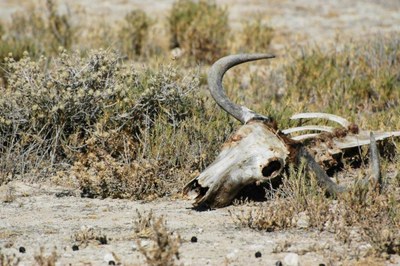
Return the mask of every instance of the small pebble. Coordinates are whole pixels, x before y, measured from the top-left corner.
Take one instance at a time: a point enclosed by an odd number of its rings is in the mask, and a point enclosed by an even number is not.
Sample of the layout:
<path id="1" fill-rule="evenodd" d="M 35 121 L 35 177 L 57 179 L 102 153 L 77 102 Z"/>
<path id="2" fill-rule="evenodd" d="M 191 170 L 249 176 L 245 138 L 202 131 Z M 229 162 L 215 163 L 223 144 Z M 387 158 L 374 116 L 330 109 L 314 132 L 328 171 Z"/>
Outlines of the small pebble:
<path id="1" fill-rule="evenodd" d="M 79 250 L 79 246 L 77 245 L 73 245 L 72 248 L 73 251 L 78 251 Z"/>
<path id="2" fill-rule="evenodd" d="M 21 253 L 25 253 L 26 251 L 26 249 L 22 246 L 20 247 L 19 248 L 19 252 Z"/>
<path id="3" fill-rule="evenodd" d="M 194 236 L 191 238 L 191 242 L 194 243 L 196 243 L 198 239 L 196 238 L 198 237 Z"/>
<path id="4" fill-rule="evenodd" d="M 226 255 L 226 259 L 231 260 L 231 261 L 236 259 L 239 251 L 236 249 Z"/>
<path id="5" fill-rule="evenodd" d="M 97 239 L 101 245 L 106 245 L 108 243 L 107 238 L 106 236 L 101 236 L 97 238 Z"/>
<path id="6" fill-rule="evenodd" d="M 109 265 L 115 265 L 115 259 L 112 253 L 107 253 L 106 255 L 105 253 L 104 260 L 104 261 L 109 263 Z M 110 264 L 111 260 L 114 264 Z"/>
<path id="7" fill-rule="evenodd" d="M 280 261 L 276 261 L 275 266 L 283 266 L 282 262 Z"/>
<path id="8" fill-rule="evenodd" d="M 116 261 L 110 260 L 108 263 L 108 265 L 116 265 L 115 262 Z"/>
<path id="9" fill-rule="evenodd" d="M 284 264 L 287 266 L 298 266 L 299 264 L 299 256 L 297 254 L 293 253 L 291 253 L 287 254 L 284 258 Z"/>
<path id="10" fill-rule="evenodd" d="M 256 259 L 257 258 L 260 258 L 262 256 L 261 252 L 257 251 L 255 254 Z"/>

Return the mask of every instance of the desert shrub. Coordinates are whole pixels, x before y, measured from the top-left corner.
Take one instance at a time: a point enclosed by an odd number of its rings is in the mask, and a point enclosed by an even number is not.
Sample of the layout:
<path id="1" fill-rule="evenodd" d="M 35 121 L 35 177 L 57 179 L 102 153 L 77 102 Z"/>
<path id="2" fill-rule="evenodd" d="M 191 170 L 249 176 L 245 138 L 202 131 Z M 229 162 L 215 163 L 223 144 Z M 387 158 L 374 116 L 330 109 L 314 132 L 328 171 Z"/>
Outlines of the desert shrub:
<path id="1" fill-rule="evenodd" d="M 58 8 L 53 0 L 47 0 L 44 7 L 33 5 L 23 11 L 14 13 L 11 22 L 7 28 L 7 39 L 15 43 L 20 42 L 32 42 L 38 53 L 42 54 L 57 53 L 60 46 L 66 49 L 70 48 L 74 40 L 75 29 L 72 25 L 70 15 L 66 14 L 59 14 L 57 10 Z M 31 53 L 35 51 L 30 50 L 26 50 Z M 43 16 L 44 12 L 48 16 Z"/>
<path id="2" fill-rule="evenodd" d="M 92 197 L 107 198 L 105 197 L 118 198 L 147 199 L 150 197 L 157 197 L 164 196 L 169 188 L 163 179 L 157 173 L 164 170 L 157 161 L 136 160 L 128 164 L 120 161 L 114 158 L 108 153 L 100 148 L 94 146 L 95 143 L 91 144 L 91 140 L 88 140 L 88 153 L 85 153 L 78 157 L 71 170 L 68 174 L 75 177 L 79 183 L 82 197 Z"/>
<path id="3" fill-rule="evenodd" d="M 38 57 L 41 55 L 52 55 L 58 52 L 59 47 L 67 49 L 71 47 L 74 41 L 76 29 L 71 22 L 71 18 L 69 14 L 59 14 L 57 10 L 58 8 L 53 0 L 46 0 L 45 5 L 43 6 L 32 4 L 29 7 L 22 11 L 15 12 L 12 16 L 11 22 L 2 24 L 3 37 L 0 43 L 0 66 L 4 63 L 4 58 L 11 56 L 16 61 L 20 60 L 23 56 L 23 52 L 28 52 L 31 57 Z M 0 67 L 0 84 L 7 82 L 3 67 Z M 42 14 L 47 14 L 46 16 Z"/>
<path id="4" fill-rule="evenodd" d="M 269 47 L 274 35 L 274 29 L 269 26 L 263 21 L 259 16 L 252 20 L 249 20 L 243 23 L 243 27 L 240 33 L 240 38 L 241 38 L 239 50 L 247 53 L 251 52 L 258 53 L 269 53 Z"/>
<path id="5" fill-rule="evenodd" d="M 198 82 L 194 79 L 188 79 L 186 84 L 178 82 L 179 76 L 173 68 L 163 68 L 159 72 L 147 70 L 140 74 L 133 69 L 121 67 L 118 54 L 100 51 L 93 53 L 83 60 L 79 56 L 62 53 L 53 62 L 51 68 L 47 73 L 44 68 L 47 60 L 43 58 L 36 62 L 26 56 L 18 62 L 11 58 L 7 58 L 6 67 L 9 83 L 4 92 L 5 97 L 0 100 L 1 109 L 0 120 L 0 131 L 3 136 L 1 146 L 2 152 L 11 148 L 15 151 L 19 149 L 21 153 L 27 155 L 27 151 L 36 152 L 40 158 L 50 156 L 55 163 L 68 157 L 72 150 L 81 151 L 85 149 L 85 140 L 89 139 L 96 127 L 100 127 L 106 131 L 115 130 L 128 133 L 137 141 L 142 128 L 151 128 L 157 116 L 163 114 L 167 121 L 176 125 L 190 114 L 193 103 L 190 99 L 191 91 Z M 112 155 L 118 157 L 115 151 Z"/>
<path id="6" fill-rule="evenodd" d="M 84 53 L 89 53 L 93 49 L 109 49 L 114 47 L 117 48 L 117 42 L 119 41 L 117 37 L 117 33 L 115 29 L 115 24 L 110 22 L 103 18 L 91 18 L 93 19 L 82 20 L 81 22 L 82 26 L 79 31 L 78 36 L 79 41 L 73 45 L 75 46 Z"/>
<path id="7" fill-rule="evenodd" d="M 9 82 L 3 92 L 5 97 L 0 99 L 0 132 L 1 136 L 0 151 L 1 182 L 5 183 L 19 176 L 23 177 L 27 173 L 44 179 L 56 171 L 55 182 L 71 181 L 81 189 L 83 196 L 144 199 L 169 195 L 179 192 L 179 187 L 207 166 L 215 156 L 219 146 L 232 130 L 234 123 L 222 112 L 215 112 L 216 105 L 210 100 L 205 100 L 199 87 L 199 79 L 196 73 L 188 72 L 172 66 L 161 66 L 150 69 L 137 69 L 123 63 L 117 53 L 102 50 L 91 52 L 85 57 L 63 51 L 49 63 L 43 56 L 40 60 L 31 59 L 27 54 L 19 61 L 7 57 L 5 68 Z M 14 161 L 24 162 L 19 164 Z"/>
<path id="8" fill-rule="evenodd" d="M 223 55 L 227 47 L 227 38 L 229 34 L 228 15 L 227 10 L 216 5 L 215 1 L 203 0 L 197 2 L 190 0 L 180 0 L 174 3 L 168 19 L 171 38 L 170 44 L 172 48 L 178 47 L 182 48 L 188 57 L 196 61 L 211 63 Z"/>
<path id="9" fill-rule="evenodd" d="M 128 13 L 124 18 L 119 28 L 118 33 L 118 45 L 120 45 L 122 53 L 126 55 L 130 58 L 132 58 L 135 56 L 139 56 L 143 54 L 149 33 L 149 29 L 152 23 L 152 22 L 145 12 L 141 10 L 135 10 Z"/>
<path id="10" fill-rule="evenodd" d="M 147 214 L 142 214 L 137 211 L 138 217 L 135 223 L 134 234 L 137 238 L 136 242 L 141 253 L 145 258 L 148 265 L 155 266 L 161 266 L 165 265 L 170 266 L 175 265 L 175 259 L 179 259 L 179 249 L 181 242 L 179 234 L 170 231 L 167 227 L 163 217 L 155 217 L 151 211 Z M 151 242 L 150 246 L 143 246 L 139 238 L 148 238 Z"/>

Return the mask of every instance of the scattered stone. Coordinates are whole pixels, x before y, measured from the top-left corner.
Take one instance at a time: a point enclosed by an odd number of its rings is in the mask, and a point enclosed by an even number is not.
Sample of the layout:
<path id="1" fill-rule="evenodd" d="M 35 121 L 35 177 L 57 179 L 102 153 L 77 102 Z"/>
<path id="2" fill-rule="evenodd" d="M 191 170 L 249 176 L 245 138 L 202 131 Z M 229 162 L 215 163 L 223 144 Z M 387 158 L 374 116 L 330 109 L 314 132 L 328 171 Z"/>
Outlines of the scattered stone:
<path id="1" fill-rule="evenodd" d="M 137 245 L 138 244 L 134 243 L 132 245 L 132 250 L 135 251 L 138 249 Z"/>
<path id="2" fill-rule="evenodd" d="M 21 253 L 25 253 L 26 251 L 26 249 L 22 246 L 20 247 L 19 248 L 19 252 Z"/>
<path id="3" fill-rule="evenodd" d="M 256 259 L 257 258 L 260 258 L 262 255 L 260 251 L 257 251 L 255 254 Z"/>
<path id="4" fill-rule="evenodd" d="M 150 246 L 151 242 L 152 241 L 144 239 L 140 241 L 140 246 L 142 247 L 146 247 Z"/>
<path id="5" fill-rule="evenodd" d="M 79 250 L 79 246 L 77 245 L 73 245 L 72 248 L 73 251 L 78 251 Z"/>
<path id="6" fill-rule="evenodd" d="M 196 243 L 198 240 L 196 236 L 192 236 L 191 238 L 191 242 L 194 243 Z"/>
<path id="7" fill-rule="evenodd" d="M 101 245 L 106 245 L 108 243 L 107 238 L 105 235 L 95 238 L 98 240 Z"/>
<path id="8" fill-rule="evenodd" d="M 294 216 L 296 227 L 299 228 L 304 229 L 309 227 L 310 225 L 310 218 L 307 214 L 306 212 L 300 212 L 295 218 Z"/>
<path id="9" fill-rule="evenodd" d="M 115 258 L 114 257 L 112 253 L 107 253 L 104 257 L 104 261 L 108 263 L 109 263 L 109 265 L 116 265 L 115 264 Z M 111 261 L 114 263 L 114 264 L 110 264 Z"/>
<path id="10" fill-rule="evenodd" d="M 76 195 L 75 191 L 71 190 L 65 190 L 58 192 L 54 195 L 58 198 L 67 197 L 71 197 L 76 196 Z"/>
<path id="11" fill-rule="evenodd" d="M 299 256 L 297 254 L 293 253 L 290 253 L 285 256 L 283 261 L 285 266 L 298 266 L 299 264 Z"/>
<path id="12" fill-rule="evenodd" d="M 231 261 L 236 259 L 237 257 L 237 253 L 239 252 L 238 249 L 236 249 L 226 255 L 226 259 L 231 260 Z"/>
<path id="13" fill-rule="evenodd" d="M 283 266 L 283 263 L 280 261 L 276 261 L 275 266 Z"/>

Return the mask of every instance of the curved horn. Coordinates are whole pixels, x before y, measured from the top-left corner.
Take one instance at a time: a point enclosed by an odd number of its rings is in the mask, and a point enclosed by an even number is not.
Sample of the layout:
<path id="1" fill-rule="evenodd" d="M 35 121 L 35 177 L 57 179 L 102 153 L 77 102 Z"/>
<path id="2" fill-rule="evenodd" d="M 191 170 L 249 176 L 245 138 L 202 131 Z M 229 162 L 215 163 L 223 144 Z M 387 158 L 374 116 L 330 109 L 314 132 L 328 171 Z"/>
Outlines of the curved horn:
<path id="1" fill-rule="evenodd" d="M 222 82 L 223 77 L 227 70 L 239 64 L 251 61 L 274 58 L 274 55 L 264 54 L 238 54 L 224 57 L 215 62 L 211 67 L 208 74 L 208 81 L 209 89 L 213 98 L 221 108 L 244 124 L 250 120 L 254 119 L 271 120 L 271 118 L 258 114 L 244 106 L 240 106 L 230 101 L 226 96 Z"/>

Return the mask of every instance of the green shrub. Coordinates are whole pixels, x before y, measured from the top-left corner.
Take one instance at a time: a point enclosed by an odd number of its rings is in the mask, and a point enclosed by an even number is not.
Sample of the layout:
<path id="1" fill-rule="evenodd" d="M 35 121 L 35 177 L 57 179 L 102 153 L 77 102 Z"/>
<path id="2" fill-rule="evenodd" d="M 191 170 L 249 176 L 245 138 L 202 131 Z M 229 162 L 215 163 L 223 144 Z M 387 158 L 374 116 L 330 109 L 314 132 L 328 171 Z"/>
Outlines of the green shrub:
<path id="1" fill-rule="evenodd" d="M 118 31 L 118 45 L 120 45 L 122 53 L 127 55 L 129 58 L 133 58 L 135 56 L 139 56 L 143 54 L 144 50 L 148 37 L 149 33 L 149 29 L 152 23 L 151 21 L 145 12 L 141 10 L 134 10 L 127 14 L 122 22 Z"/>
<path id="2" fill-rule="evenodd" d="M 71 24 L 71 17 L 67 14 L 59 14 L 57 11 L 58 8 L 53 0 L 46 0 L 44 7 L 32 4 L 24 10 L 13 13 L 12 18 L 10 23 L 2 25 L 3 36 L 0 43 L 0 83 L 7 83 L 5 77 L 4 70 L 1 66 L 4 62 L 4 57 L 11 57 L 17 61 L 21 59 L 25 50 L 32 57 L 37 57 L 41 55 L 52 55 L 58 52 L 60 47 L 67 49 L 71 48 L 75 40 L 76 29 Z M 44 12 L 47 16 L 43 16 Z"/>
<path id="3" fill-rule="evenodd" d="M 168 18 L 171 37 L 170 44 L 172 48 L 178 47 L 183 49 L 188 57 L 196 61 L 211 63 L 220 57 L 226 52 L 227 46 L 227 39 L 229 34 L 228 15 L 227 10 L 216 5 L 215 1 L 201 0 L 197 2 L 190 0 L 180 0 L 174 3 L 170 14 Z"/>
<path id="4" fill-rule="evenodd" d="M 274 35 L 274 29 L 265 24 L 259 16 L 256 19 L 245 22 L 241 31 L 240 32 L 241 42 L 239 50 L 242 52 L 251 53 L 249 52 L 260 53 L 268 53 L 269 47 Z"/>
<path id="5" fill-rule="evenodd" d="M 74 41 L 75 28 L 71 24 L 71 17 L 67 14 L 61 14 L 57 13 L 57 7 L 53 0 L 47 0 L 43 11 L 40 6 L 35 6 L 33 5 L 23 11 L 14 13 L 10 25 L 7 26 L 8 39 L 14 43 L 23 42 L 32 42 L 37 51 L 27 50 L 30 54 L 35 52 L 38 54 L 48 54 L 57 53 L 60 46 L 68 50 L 71 47 Z M 43 16 L 44 11 L 48 16 Z"/>

